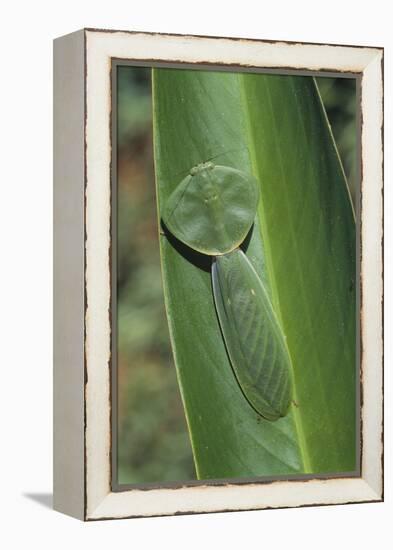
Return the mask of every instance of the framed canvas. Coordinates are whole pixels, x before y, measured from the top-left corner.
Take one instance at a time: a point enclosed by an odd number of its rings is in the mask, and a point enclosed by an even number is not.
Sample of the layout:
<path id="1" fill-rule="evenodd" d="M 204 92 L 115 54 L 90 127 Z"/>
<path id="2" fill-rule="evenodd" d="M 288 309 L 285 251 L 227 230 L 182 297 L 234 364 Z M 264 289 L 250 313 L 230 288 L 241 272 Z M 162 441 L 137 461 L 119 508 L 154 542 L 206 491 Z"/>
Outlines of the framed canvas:
<path id="1" fill-rule="evenodd" d="M 54 302 L 54 509 L 83 520 L 89 520 L 382 501 L 383 493 L 383 48 L 83 29 L 54 41 Z"/>

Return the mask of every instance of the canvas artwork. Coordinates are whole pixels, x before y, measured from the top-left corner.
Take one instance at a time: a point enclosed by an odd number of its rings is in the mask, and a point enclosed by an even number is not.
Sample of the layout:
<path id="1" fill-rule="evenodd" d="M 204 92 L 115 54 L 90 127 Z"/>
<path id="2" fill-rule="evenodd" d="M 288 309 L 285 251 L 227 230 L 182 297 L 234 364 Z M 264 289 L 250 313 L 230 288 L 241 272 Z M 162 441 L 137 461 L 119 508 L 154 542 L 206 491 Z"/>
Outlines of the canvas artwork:
<path id="1" fill-rule="evenodd" d="M 88 29 L 82 29 L 54 41 L 54 508 L 85 521 L 108 519 L 382 501 L 383 489 L 383 48 Z"/>
<path id="2" fill-rule="evenodd" d="M 112 65 L 113 137 L 112 149 L 113 197 L 112 235 L 116 237 L 116 251 L 111 258 L 116 300 L 112 310 L 115 335 L 112 341 L 114 402 L 112 422 L 117 435 L 112 448 L 115 490 L 141 485 L 158 486 L 200 481 L 246 480 L 359 475 L 359 405 L 358 274 L 359 251 L 357 243 L 359 184 L 359 80 L 347 75 L 314 76 L 229 70 L 205 67 L 146 66 L 117 62 Z"/>

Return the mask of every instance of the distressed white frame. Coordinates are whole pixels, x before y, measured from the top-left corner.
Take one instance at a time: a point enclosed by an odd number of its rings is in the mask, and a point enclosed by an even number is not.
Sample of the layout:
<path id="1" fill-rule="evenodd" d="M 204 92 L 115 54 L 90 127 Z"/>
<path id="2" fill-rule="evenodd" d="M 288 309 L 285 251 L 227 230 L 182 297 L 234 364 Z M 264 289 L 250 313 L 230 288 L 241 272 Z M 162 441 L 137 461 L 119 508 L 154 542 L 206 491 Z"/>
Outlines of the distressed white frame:
<path id="1" fill-rule="evenodd" d="M 86 520 L 229 510 L 241 510 L 383 500 L 383 370 L 382 303 L 383 296 L 382 243 L 383 221 L 383 49 L 377 48 L 277 42 L 92 30 L 83 30 L 58 40 L 58 49 L 65 57 L 75 40 L 83 46 L 79 53 L 85 60 L 84 82 L 85 88 L 84 130 L 85 148 L 83 181 L 78 182 L 85 190 L 85 292 L 84 351 L 85 365 L 74 365 L 74 372 L 81 368 L 86 383 L 83 398 L 83 415 L 76 414 L 74 432 L 68 433 L 68 442 L 80 447 L 83 434 L 83 470 L 75 462 L 80 460 L 81 451 L 64 460 L 65 445 L 54 448 L 59 465 L 55 472 L 55 508 Z M 111 63 L 113 58 L 126 60 L 184 62 L 257 67 L 271 69 L 361 73 L 361 277 L 361 379 L 362 385 L 361 408 L 361 477 L 283 481 L 215 486 L 201 484 L 182 488 L 134 489 L 115 492 L 111 491 L 110 337 L 110 249 L 111 137 L 110 133 L 111 99 Z M 64 470 L 68 468 L 84 487 L 80 490 L 70 490 L 64 482 Z M 60 434 L 65 433 L 65 418 L 58 418 L 57 424 Z M 58 359 L 58 378 L 65 369 Z"/>

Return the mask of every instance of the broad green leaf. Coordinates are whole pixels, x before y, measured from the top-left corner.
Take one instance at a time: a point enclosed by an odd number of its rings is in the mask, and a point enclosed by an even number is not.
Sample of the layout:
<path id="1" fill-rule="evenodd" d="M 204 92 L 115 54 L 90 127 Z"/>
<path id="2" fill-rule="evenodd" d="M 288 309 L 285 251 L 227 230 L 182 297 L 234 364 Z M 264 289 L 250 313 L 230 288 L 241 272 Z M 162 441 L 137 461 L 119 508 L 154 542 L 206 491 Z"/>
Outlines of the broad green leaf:
<path id="1" fill-rule="evenodd" d="M 264 419 L 256 413 L 245 398 L 231 368 L 216 314 L 212 295 L 210 258 L 191 250 L 168 233 L 160 236 L 165 300 L 178 377 L 199 478 L 249 477 L 296 473 L 353 470 L 355 458 L 354 309 L 350 290 L 353 273 L 353 219 L 336 151 L 312 80 L 286 77 L 279 81 L 277 77 L 154 68 L 153 85 L 156 177 L 159 213 L 191 168 L 214 157 L 216 163 L 256 176 L 260 183 L 261 197 L 257 219 L 243 247 L 269 294 L 289 350 L 296 403 L 285 417 L 273 422 Z M 271 78 L 276 78 L 276 88 L 266 97 Z"/>

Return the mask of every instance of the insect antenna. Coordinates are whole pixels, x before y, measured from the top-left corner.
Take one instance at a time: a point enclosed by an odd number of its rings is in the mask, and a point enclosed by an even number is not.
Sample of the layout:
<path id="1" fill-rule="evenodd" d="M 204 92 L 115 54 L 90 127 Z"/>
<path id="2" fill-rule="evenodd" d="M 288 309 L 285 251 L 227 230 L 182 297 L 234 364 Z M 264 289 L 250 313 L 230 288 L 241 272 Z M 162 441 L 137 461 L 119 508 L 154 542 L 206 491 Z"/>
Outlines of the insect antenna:
<path id="1" fill-rule="evenodd" d="M 194 167 L 196 164 L 200 164 L 211 161 L 223 155 L 246 150 L 248 151 L 249 150 L 247 146 L 243 146 L 245 147 L 239 147 L 237 148 L 224 150 L 208 158 L 199 161 L 199 163 L 195 163 Z M 176 173 L 170 175 L 168 179 L 179 178 L 177 177 L 184 176 L 190 172 L 191 167 L 182 170 Z"/>
<path id="2" fill-rule="evenodd" d="M 227 150 L 223 150 L 223 151 L 211 157 L 204 160 L 203 162 L 208 162 L 213 160 L 217 158 L 222 155 L 229 154 L 235 152 L 237 152 L 247 150 L 248 152 L 248 147 L 246 146 L 242 147 L 240 147 L 232 149 Z"/>
<path id="3" fill-rule="evenodd" d="M 184 175 L 184 176 L 190 172 L 190 168 L 186 168 L 188 169 L 184 169 L 176 173 L 170 175 L 167 179 L 170 179 L 177 178 Z"/>

